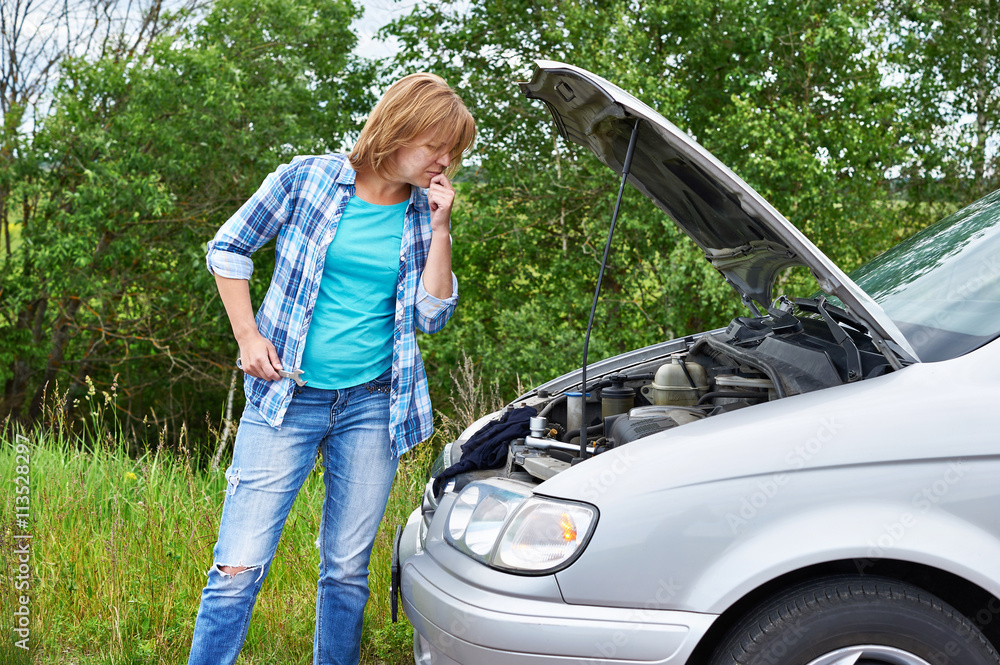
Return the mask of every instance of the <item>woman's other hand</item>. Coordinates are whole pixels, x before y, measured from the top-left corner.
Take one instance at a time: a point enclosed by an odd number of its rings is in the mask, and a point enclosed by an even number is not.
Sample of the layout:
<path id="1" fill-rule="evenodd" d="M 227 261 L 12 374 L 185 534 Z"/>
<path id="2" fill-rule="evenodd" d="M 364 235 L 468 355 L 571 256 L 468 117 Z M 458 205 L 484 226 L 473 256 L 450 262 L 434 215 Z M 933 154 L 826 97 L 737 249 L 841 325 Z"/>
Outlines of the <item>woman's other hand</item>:
<path id="1" fill-rule="evenodd" d="M 455 191 L 444 172 L 432 177 L 427 193 L 430 210 L 430 222 L 433 233 L 439 233 L 448 234 L 450 230 L 450 215 L 455 195 Z"/>
<path id="2" fill-rule="evenodd" d="M 273 344 L 258 332 L 249 335 L 244 339 L 239 340 L 241 367 L 245 373 L 255 377 L 272 381 L 283 378 L 277 372 L 283 369 L 276 350 Z"/>

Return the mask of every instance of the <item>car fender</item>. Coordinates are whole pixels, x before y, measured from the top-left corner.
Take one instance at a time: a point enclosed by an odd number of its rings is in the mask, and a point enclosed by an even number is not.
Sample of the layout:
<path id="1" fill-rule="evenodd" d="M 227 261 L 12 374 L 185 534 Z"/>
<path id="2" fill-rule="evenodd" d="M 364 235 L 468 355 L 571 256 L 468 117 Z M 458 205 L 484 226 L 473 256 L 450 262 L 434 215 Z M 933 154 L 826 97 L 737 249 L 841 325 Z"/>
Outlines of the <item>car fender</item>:
<path id="1" fill-rule="evenodd" d="M 950 573 L 973 583 L 1000 597 L 1000 541 L 983 528 L 956 515 L 942 499 L 942 505 L 907 502 L 883 503 L 849 501 L 841 505 L 819 507 L 769 521 L 738 539 L 695 578 L 689 580 L 691 592 L 686 599 L 687 606 L 709 613 L 721 613 L 760 586 L 785 575 L 811 566 L 837 561 L 850 561 L 858 574 L 868 573 L 878 560 L 890 559 L 920 564 Z"/>

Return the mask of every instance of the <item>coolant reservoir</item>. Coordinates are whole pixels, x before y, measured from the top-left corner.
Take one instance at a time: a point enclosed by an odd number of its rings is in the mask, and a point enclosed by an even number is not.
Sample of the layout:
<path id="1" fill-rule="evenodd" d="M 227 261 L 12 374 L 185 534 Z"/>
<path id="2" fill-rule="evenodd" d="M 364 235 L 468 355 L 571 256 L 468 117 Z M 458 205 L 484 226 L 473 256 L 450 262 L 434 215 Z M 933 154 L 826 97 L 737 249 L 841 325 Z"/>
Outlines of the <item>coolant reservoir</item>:
<path id="1" fill-rule="evenodd" d="M 672 362 L 663 365 L 657 370 L 653 383 L 642 388 L 642 394 L 651 402 L 656 405 L 687 406 L 696 405 L 700 396 L 706 393 L 708 389 L 707 371 L 699 364 L 692 362 L 682 362 L 679 357 L 674 357 Z"/>

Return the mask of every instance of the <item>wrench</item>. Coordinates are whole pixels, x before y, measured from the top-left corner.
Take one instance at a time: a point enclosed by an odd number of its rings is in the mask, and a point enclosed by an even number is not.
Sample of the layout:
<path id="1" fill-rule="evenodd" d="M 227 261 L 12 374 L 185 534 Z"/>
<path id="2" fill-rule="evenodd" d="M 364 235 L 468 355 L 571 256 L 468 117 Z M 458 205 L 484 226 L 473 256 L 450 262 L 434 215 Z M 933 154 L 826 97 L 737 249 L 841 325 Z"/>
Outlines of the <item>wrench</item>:
<path id="1" fill-rule="evenodd" d="M 279 370 L 278 373 L 281 377 L 293 380 L 297 386 L 301 387 L 306 385 L 308 382 L 300 378 L 304 372 L 300 369 L 296 369 L 291 371 Z M 237 357 L 236 364 L 237 367 L 242 370 L 241 359 Z"/>

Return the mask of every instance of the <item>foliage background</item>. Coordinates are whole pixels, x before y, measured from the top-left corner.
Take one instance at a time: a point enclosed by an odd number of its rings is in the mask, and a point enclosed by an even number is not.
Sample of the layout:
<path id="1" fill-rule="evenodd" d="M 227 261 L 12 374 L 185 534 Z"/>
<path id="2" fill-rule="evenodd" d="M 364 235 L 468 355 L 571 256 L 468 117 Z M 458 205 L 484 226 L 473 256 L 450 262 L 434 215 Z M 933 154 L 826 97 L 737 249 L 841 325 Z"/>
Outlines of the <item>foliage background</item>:
<path id="1" fill-rule="evenodd" d="M 172 451 L 210 487 L 219 480 L 211 461 L 222 454 L 242 403 L 233 363 L 237 348 L 204 262 L 204 244 L 273 169 L 296 154 L 345 150 L 381 91 L 402 74 L 425 69 L 441 74 L 458 90 L 479 122 L 479 138 L 456 184 L 460 196 L 453 216 L 454 268 L 460 282 L 461 305 L 445 331 L 419 339 L 442 421 L 470 415 L 475 394 L 453 389 L 451 375 L 469 371 L 465 358 L 502 398 L 571 369 L 582 360 L 582 340 L 618 180 L 589 154 L 556 135 L 546 109 L 521 97 L 513 82 L 530 78 L 534 59 L 562 60 L 590 70 L 630 91 L 701 142 L 818 244 L 836 262 L 848 271 L 944 214 L 997 188 L 1000 145 L 1000 3 L 995 0 L 801 0 L 797 2 L 754 0 L 441 0 L 418 4 L 382 31 L 402 46 L 395 57 L 369 61 L 354 55 L 356 0 L 140 0 L 128 4 L 79 0 L 43 3 L 40 16 L 23 0 L 0 3 L 0 419 L 4 446 L 16 433 L 73 430 L 77 448 L 93 432 L 92 389 L 108 392 L 120 454 L 113 462 L 51 455 L 46 465 L 79 465 L 74 478 L 93 469 L 157 468 L 149 449 Z M 590 348 L 590 360 L 728 323 L 743 307 L 695 248 L 652 204 L 630 189 L 625 197 Z M 271 272 L 271 247 L 255 254 L 254 303 L 259 303 Z M 106 516 L 137 498 L 108 481 Z M 808 290 L 808 275 L 790 274 L 780 286 L 790 291 Z M 73 507 L 52 497 L 54 511 L 69 514 Z M 140 621 L 138 643 L 154 638 Z M 77 570 L 79 590 L 93 583 Z M 68 522 L 67 533 L 92 526 Z"/>

